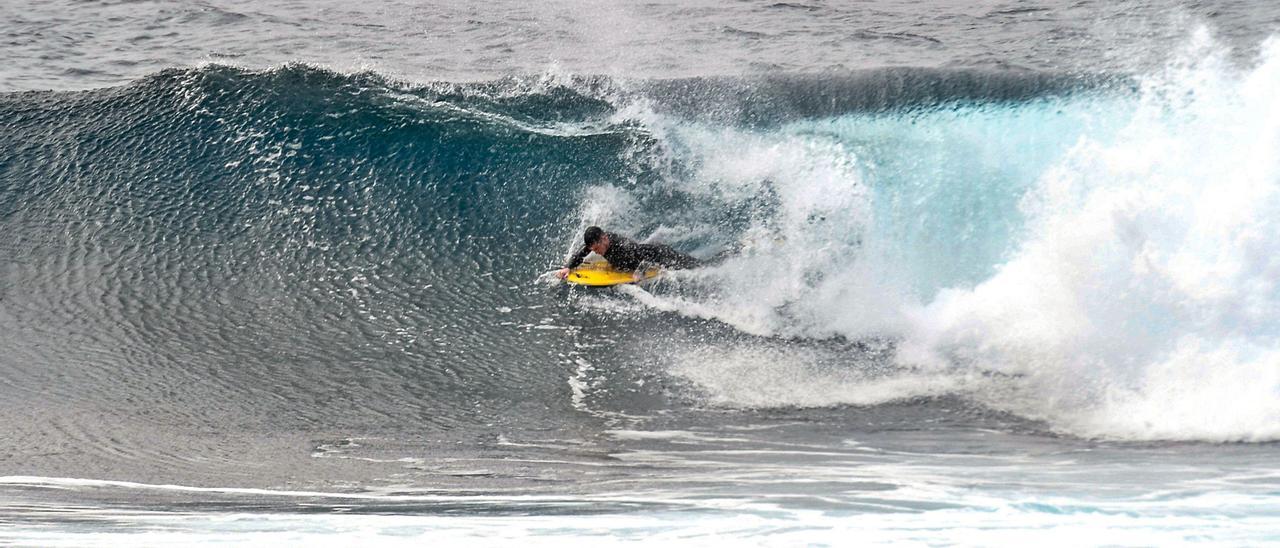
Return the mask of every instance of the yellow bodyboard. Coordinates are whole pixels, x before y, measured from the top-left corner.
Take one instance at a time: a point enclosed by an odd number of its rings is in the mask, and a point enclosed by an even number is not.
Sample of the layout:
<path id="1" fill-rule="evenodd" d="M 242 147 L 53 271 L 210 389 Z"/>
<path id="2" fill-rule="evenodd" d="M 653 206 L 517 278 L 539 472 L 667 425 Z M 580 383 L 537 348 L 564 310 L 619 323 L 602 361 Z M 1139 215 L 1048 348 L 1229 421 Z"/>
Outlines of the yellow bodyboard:
<path id="1" fill-rule="evenodd" d="M 653 268 L 645 271 L 639 280 L 635 279 L 634 272 L 617 270 L 613 268 L 606 262 L 585 263 L 571 271 L 566 278 L 566 281 L 580 285 L 598 287 L 632 283 L 650 279 L 659 275 L 661 269 Z"/>

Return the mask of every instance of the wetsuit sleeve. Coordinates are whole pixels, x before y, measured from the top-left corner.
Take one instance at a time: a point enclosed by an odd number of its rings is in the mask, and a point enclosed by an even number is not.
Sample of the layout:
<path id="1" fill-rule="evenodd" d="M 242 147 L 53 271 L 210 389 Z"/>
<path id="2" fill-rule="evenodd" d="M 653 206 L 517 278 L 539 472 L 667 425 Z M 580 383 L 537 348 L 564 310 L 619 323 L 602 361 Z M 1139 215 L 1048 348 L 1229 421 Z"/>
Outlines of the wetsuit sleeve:
<path id="1" fill-rule="evenodd" d="M 580 265 L 584 259 L 591 251 L 589 246 L 584 245 L 581 249 L 571 257 L 566 264 L 565 267 L 571 269 Z"/>
<path id="2" fill-rule="evenodd" d="M 686 269 L 700 267 L 701 261 L 689 255 L 679 252 L 668 246 L 660 244 L 645 244 L 637 247 L 639 261 L 645 263 L 672 269 Z"/>

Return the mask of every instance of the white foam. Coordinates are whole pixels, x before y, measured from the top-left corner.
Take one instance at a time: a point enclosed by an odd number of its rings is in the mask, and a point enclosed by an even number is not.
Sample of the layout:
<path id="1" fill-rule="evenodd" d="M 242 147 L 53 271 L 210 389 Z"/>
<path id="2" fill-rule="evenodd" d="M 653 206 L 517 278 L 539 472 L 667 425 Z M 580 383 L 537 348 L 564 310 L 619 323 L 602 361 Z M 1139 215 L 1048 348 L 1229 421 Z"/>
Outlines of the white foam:
<path id="1" fill-rule="evenodd" d="M 1225 63 L 1226 56 L 1201 33 L 1183 59 L 1144 83 L 1141 102 L 1123 131 L 1111 138 L 1084 139 L 1042 178 L 1027 206 L 1030 231 L 1013 258 L 977 287 L 951 289 L 917 312 L 919 330 L 911 334 L 909 359 L 921 361 L 956 359 L 1029 376 L 1024 400 L 991 403 L 1045 418 L 1064 430 L 1091 436 L 1155 439 L 1261 440 L 1280 439 L 1280 254 L 1280 169 L 1275 152 L 1280 146 L 1280 44 L 1269 41 L 1257 68 L 1240 70 Z"/>
<path id="2" fill-rule="evenodd" d="M 803 353 L 771 355 L 717 348 L 676 360 L 675 372 L 698 383 L 719 403 L 755 406 L 867 404 L 912 396 L 959 392 L 997 408 L 1044 420 L 1063 432 L 1109 439 L 1280 440 L 1280 154 L 1280 41 L 1268 41 L 1255 64 L 1241 68 L 1202 31 L 1164 72 L 1145 78 L 1137 93 L 1086 94 L 1026 104 L 990 105 L 921 114 L 850 115 L 824 122 L 802 122 L 766 131 L 717 128 L 650 117 L 646 121 L 696 172 L 681 188 L 710 209 L 766 201 L 740 236 L 748 245 L 741 255 L 689 277 L 715 279 L 717 291 L 635 293 L 636 300 L 657 309 L 723 321 L 749 334 L 809 339 L 841 336 L 856 340 L 885 336 L 898 342 L 899 377 L 869 377 L 808 366 Z M 969 380 L 993 371 L 1003 373 L 981 388 Z"/>
<path id="3" fill-rule="evenodd" d="M 819 407 L 841 405 L 875 405 L 903 399 L 967 392 L 966 383 L 973 382 L 960 376 L 929 372 L 882 374 L 870 374 L 867 369 L 848 362 L 831 362 L 829 357 L 817 356 L 814 351 L 792 348 L 739 346 L 731 349 L 705 347 L 687 350 L 676 358 L 672 372 L 697 383 L 707 394 L 712 403 L 728 406 L 763 407 Z"/>
<path id="4" fill-rule="evenodd" d="M 689 497 L 679 509 L 645 507 L 579 514 L 445 515 L 394 515 L 333 512 L 231 512 L 139 511 L 88 506 L 5 508 L 9 513 L 43 519 L 17 520 L 0 531 L 0 543 L 48 546 L 176 545 L 211 543 L 412 546 L 428 543 L 518 543 L 531 546 L 596 545 L 638 541 L 677 545 L 701 545 L 729 541 L 736 545 L 843 544 L 855 534 L 859 544 L 949 544 L 961 542 L 977 545 L 1058 544 L 1065 538 L 1083 544 L 1183 544 L 1189 539 L 1225 544 L 1258 544 L 1277 541 L 1273 497 L 1242 494 L 1205 493 L 1182 497 L 1081 499 L 1010 492 L 974 493 L 971 488 L 920 485 L 901 487 L 884 497 L 872 492 L 847 497 L 843 505 L 816 510 L 803 504 L 788 504 L 795 496 L 767 494 L 753 497 Z M 950 502 L 954 507 L 927 510 L 912 506 L 912 502 Z M 578 502 L 584 507 L 603 501 L 598 498 L 564 497 L 562 503 Z M 669 486 L 676 491 L 689 488 L 687 480 Z M 768 483 L 778 472 L 753 478 Z M 506 500 L 518 504 L 527 497 L 511 497 Z M 503 497 L 493 497 L 497 508 L 503 505 Z M 18 478 L 17 485 L 37 480 Z"/>

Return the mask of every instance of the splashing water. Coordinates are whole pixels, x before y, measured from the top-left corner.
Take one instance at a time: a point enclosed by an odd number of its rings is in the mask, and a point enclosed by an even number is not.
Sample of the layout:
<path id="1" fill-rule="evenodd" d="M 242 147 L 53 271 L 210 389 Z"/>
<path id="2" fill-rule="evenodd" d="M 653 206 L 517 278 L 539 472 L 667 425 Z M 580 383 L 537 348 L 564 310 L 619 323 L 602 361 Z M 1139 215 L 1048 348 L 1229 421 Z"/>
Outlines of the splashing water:
<path id="1" fill-rule="evenodd" d="M 955 376 L 966 395 L 988 406 L 1045 421 L 1057 430 L 1084 436 L 1133 439 L 1270 440 L 1280 436 L 1280 258 L 1277 146 L 1280 140 L 1280 41 L 1268 41 L 1254 67 L 1233 67 L 1226 52 L 1200 31 L 1179 59 L 1135 86 L 1009 103 L 970 103 L 800 121 L 759 129 L 733 129 L 666 120 L 661 132 L 671 151 L 693 168 L 678 189 L 698 205 L 703 225 L 717 226 L 743 243 L 743 253 L 722 265 L 684 278 L 713 289 L 653 297 L 664 307 L 723 321 L 749 333 L 767 336 L 896 340 L 904 379 L 926 370 Z M 743 370 L 760 371 L 760 362 L 802 370 L 814 361 L 797 351 L 790 359 L 762 356 L 681 362 L 680 373 L 721 396 L 722 404 L 754 406 L 866 403 L 862 395 L 841 399 L 860 378 L 837 380 L 816 374 L 789 398 L 776 393 L 778 375 L 756 375 L 768 399 L 745 395 Z M 710 212 L 738 210 L 741 226 L 728 225 Z M 934 391 L 903 381 L 898 398 Z"/>

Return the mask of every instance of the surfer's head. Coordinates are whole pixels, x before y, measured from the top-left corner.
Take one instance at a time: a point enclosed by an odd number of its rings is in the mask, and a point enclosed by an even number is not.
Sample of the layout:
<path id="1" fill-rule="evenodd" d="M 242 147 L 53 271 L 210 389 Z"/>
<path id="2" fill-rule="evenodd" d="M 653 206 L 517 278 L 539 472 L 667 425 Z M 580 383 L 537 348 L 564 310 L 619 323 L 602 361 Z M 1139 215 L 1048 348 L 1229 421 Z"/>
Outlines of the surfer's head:
<path id="1" fill-rule="evenodd" d="M 591 226 L 586 229 L 584 233 L 584 242 L 592 251 L 602 255 L 608 248 L 610 242 L 607 234 L 599 226 Z"/>

